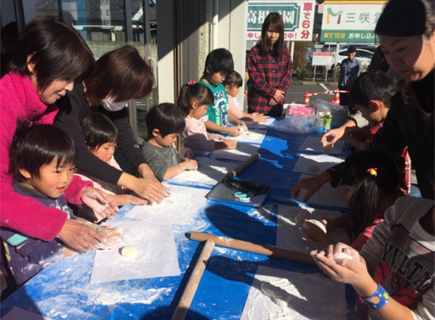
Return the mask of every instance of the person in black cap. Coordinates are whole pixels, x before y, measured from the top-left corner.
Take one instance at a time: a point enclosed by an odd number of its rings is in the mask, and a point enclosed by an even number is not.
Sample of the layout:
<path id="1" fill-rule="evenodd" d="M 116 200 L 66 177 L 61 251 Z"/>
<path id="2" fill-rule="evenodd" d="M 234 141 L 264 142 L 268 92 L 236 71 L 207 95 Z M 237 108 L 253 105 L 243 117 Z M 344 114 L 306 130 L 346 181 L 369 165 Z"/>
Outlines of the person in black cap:
<path id="1" fill-rule="evenodd" d="M 339 87 L 340 91 L 349 91 L 352 85 L 357 78 L 361 70 L 361 64 L 359 60 L 355 57 L 357 52 L 355 46 L 352 45 L 348 47 L 348 57 L 341 62 L 340 69 Z M 340 93 L 340 104 L 345 105 L 350 107 L 348 93 Z"/>

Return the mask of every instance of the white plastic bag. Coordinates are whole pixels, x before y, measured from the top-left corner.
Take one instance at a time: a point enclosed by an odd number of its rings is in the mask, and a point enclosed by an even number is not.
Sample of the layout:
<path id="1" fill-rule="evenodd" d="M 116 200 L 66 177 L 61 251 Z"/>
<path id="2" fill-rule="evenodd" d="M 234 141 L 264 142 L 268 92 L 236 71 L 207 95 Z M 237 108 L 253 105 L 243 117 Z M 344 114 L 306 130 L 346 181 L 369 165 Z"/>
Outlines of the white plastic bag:
<path id="1" fill-rule="evenodd" d="M 292 116 L 280 121 L 274 123 L 274 128 L 279 131 L 283 132 L 287 132 L 300 134 L 311 133 L 323 129 L 323 123 L 321 119 L 316 115 L 312 114 L 310 115 Z"/>

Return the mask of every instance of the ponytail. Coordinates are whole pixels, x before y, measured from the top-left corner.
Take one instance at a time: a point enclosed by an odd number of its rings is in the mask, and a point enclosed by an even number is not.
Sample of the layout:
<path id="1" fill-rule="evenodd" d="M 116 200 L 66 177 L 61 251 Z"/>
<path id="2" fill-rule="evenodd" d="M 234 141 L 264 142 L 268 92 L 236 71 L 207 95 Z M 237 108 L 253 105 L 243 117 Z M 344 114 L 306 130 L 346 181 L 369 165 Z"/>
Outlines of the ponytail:
<path id="1" fill-rule="evenodd" d="M 185 118 L 189 114 L 192 104 L 197 100 L 199 105 L 214 105 L 214 99 L 213 94 L 209 88 L 203 84 L 192 81 L 187 82 L 189 83 L 183 85 L 180 91 L 177 103 Z"/>

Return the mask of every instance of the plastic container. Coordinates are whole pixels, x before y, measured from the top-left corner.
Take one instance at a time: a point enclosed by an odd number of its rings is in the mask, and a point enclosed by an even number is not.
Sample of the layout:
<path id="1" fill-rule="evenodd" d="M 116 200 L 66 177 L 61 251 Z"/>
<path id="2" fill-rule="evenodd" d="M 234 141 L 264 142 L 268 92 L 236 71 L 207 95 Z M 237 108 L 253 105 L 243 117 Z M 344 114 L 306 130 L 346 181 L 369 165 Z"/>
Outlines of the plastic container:
<path id="1" fill-rule="evenodd" d="M 316 109 L 316 114 L 321 118 L 322 118 L 321 114 L 329 111 L 332 117 L 331 124 L 331 128 L 337 128 L 347 122 L 349 113 L 347 106 L 336 105 L 327 101 L 321 100 L 319 99 L 312 102 L 311 106 Z"/>

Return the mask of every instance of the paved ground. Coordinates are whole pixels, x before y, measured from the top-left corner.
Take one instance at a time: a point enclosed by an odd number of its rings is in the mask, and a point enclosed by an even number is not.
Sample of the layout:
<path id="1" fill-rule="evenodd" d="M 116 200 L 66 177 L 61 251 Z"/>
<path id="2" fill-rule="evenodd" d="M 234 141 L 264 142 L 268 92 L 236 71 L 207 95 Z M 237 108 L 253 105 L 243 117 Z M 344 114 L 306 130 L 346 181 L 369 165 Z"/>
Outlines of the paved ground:
<path id="1" fill-rule="evenodd" d="M 297 102 L 304 103 L 304 96 L 305 92 L 313 93 L 326 91 L 329 90 L 333 90 L 337 89 L 337 83 L 332 83 L 324 84 L 320 82 L 315 83 L 307 81 L 301 82 L 292 82 L 286 97 L 286 103 Z M 330 101 L 334 98 L 334 95 L 321 95 L 317 96 L 310 97 L 310 101 L 314 100 L 319 99 Z"/>

